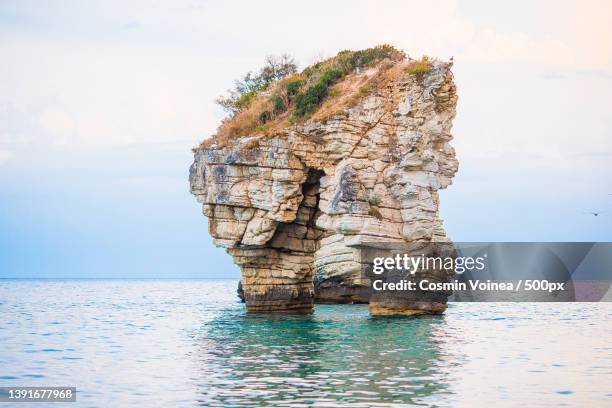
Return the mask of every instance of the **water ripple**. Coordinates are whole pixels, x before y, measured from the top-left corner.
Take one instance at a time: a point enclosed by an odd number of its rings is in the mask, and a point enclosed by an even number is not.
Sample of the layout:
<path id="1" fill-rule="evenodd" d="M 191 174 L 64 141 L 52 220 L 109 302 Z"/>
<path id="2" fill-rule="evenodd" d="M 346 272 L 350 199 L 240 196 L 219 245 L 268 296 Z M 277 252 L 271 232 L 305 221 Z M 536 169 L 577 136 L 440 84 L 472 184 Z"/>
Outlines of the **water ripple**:
<path id="1" fill-rule="evenodd" d="M 206 407 L 211 406 L 351 406 L 355 407 L 420 405 L 429 406 L 555 406 L 564 404 L 601 406 L 603 400 L 609 401 L 612 380 L 611 327 L 612 308 L 610 304 L 452 304 L 445 315 L 414 319 L 370 318 L 366 305 L 318 305 L 314 315 L 246 315 L 242 304 L 234 299 L 236 281 L 151 281 L 145 280 L 123 281 L 4 281 L 0 281 L 0 385 L 24 386 L 61 385 L 78 387 L 78 407 L 117 406 L 125 407 L 156 406 Z"/>

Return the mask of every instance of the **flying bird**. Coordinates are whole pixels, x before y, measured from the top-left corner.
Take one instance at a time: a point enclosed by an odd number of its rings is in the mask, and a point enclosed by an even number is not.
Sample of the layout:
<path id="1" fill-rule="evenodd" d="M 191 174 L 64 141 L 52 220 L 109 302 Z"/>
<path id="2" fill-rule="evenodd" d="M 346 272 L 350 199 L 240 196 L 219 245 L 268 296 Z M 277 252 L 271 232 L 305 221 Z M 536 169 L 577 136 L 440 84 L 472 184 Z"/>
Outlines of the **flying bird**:
<path id="1" fill-rule="evenodd" d="M 594 216 L 596 217 L 605 212 L 601 211 L 599 212 L 585 212 L 585 214 L 589 214 Z"/>

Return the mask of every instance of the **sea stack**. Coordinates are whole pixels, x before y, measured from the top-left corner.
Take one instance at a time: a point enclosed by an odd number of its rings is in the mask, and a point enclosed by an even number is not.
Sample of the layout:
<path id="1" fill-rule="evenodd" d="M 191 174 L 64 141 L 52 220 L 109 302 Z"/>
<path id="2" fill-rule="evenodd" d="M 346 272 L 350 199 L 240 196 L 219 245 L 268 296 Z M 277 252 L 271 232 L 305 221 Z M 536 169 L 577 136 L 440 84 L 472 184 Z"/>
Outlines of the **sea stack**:
<path id="1" fill-rule="evenodd" d="M 336 56 L 307 68 L 302 72 L 275 82 L 259 93 L 247 108 L 223 122 L 216 134 L 194 149 L 195 159 L 190 170 L 190 190 L 202 204 L 215 245 L 225 248 L 241 269 L 243 294 L 248 312 L 296 311 L 311 312 L 314 302 L 369 302 L 372 292 L 370 279 L 365 273 L 359 246 L 368 242 L 448 242 L 439 213 L 439 190 L 449 186 L 458 168 L 454 148 L 450 145 L 452 121 L 456 113 L 457 94 L 451 71 L 452 63 L 426 58 L 415 60 L 388 46 L 360 51 L 344 51 Z M 369 303 L 372 315 L 440 313 L 446 306 L 423 298 L 389 306 L 383 298 Z M 387 52 L 370 52 L 386 48 Z"/>

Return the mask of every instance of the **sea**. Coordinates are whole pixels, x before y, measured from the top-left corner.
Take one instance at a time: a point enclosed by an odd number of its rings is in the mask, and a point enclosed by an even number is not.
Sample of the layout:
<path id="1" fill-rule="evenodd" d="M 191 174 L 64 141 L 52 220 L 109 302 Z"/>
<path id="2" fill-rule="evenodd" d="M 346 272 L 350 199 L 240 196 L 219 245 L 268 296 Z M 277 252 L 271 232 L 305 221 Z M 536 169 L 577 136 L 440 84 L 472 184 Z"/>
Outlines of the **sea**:
<path id="1" fill-rule="evenodd" d="M 247 314 L 236 296 L 237 280 L 5 280 L 0 280 L 0 387 L 61 386 L 77 388 L 77 402 L 55 403 L 0 403 L 0 407 L 252 407 L 370 407 L 385 406 L 494 407 L 514 406 L 537 407 L 577 406 L 612 407 L 612 303 L 451 303 L 444 315 L 413 318 L 371 318 L 366 305 L 316 305 L 313 315 Z"/>

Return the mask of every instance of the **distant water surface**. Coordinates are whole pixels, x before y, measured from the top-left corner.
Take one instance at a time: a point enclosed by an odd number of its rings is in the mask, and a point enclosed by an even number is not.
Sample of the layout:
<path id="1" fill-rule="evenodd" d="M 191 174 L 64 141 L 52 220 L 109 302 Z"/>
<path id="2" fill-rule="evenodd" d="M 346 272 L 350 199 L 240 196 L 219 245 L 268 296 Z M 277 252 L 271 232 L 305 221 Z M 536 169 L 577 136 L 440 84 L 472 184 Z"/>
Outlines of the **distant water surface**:
<path id="1" fill-rule="evenodd" d="M 612 303 L 517 304 L 509 303 L 456 303 L 442 316 L 413 319 L 371 319 L 366 305 L 318 305 L 313 316 L 247 315 L 235 296 L 236 280 L 0 280 L 0 386 L 77 386 L 77 403 L 56 404 L 52 406 L 86 407 L 329 406 L 527 406 L 612 406 Z M 42 406 L 22 403 L 14 407 Z"/>

